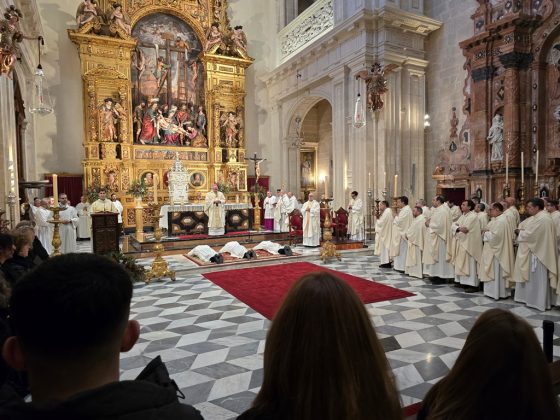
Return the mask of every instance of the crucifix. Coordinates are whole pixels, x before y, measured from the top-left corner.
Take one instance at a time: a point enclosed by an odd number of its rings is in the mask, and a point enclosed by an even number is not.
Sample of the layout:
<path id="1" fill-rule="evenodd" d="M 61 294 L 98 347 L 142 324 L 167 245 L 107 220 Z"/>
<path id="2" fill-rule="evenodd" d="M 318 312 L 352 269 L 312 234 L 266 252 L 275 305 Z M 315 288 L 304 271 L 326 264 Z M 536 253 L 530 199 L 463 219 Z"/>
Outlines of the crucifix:
<path id="1" fill-rule="evenodd" d="M 257 153 L 254 153 L 254 157 L 250 158 L 245 157 L 245 160 L 253 161 L 254 165 L 255 175 L 256 176 L 255 185 L 258 185 L 258 181 L 260 176 L 260 163 L 268 159 L 264 158 L 257 157 Z"/>

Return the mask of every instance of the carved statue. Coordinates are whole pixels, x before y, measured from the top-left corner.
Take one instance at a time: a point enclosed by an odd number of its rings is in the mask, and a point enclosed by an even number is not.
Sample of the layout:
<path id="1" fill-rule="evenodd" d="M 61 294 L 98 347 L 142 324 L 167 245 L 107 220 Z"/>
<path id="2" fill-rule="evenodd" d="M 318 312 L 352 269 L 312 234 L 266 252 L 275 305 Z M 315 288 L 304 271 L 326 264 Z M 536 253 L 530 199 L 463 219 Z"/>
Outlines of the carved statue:
<path id="1" fill-rule="evenodd" d="M 226 114 L 222 114 L 221 121 L 224 134 L 225 143 L 227 147 L 237 147 L 238 143 L 238 139 L 237 136 L 239 132 L 240 126 L 240 122 L 238 118 L 234 112 L 229 112 Z"/>
<path id="2" fill-rule="evenodd" d="M 100 106 L 99 113 L 99 117 L 101 132 L 101 141 L 110 142 L 116 141 L 118 139 L 117 124 L 120 117 L 119 113 L 114 106 L 114 102 L 112 98 L 106 98 L 103 105 Z"/>
<path id="3" fill-rule="evenodd" d="M 503 153 L 503 120 L 501 114 L 496 114 L 495 116 L 487 138 L 489 143 L 492 147 L 491 152 L 491 162 L 496 161 L 502 161 L 504 156 Z"/>
<path id="4" fill-rule="evenodd" d="M 0 20 L 0 75 L 5 74 L 10 77 L 14 65 L 20 50 L 18 44 L 24 39 L 24 35 L 20 32 L 18 24 L 19 20 L 23 16 L 19 9 L 12 5 L 8 8 L 4 14 L 4 19 Z"/>
<path id="5" fill-rule="evenodd" d="M 380 111 L 384 105 L 381 95 L 388 92 L 386 74 L 387 74 L 399 66 L 395 64 L 392 64 L 382 67 L 379 63 L 375 62 L 370 70 L 363 70 L 356 75 L 356 79 L 362 78 L 366 83 L 368 106 L 372 111 Z"/>
<path id="6" fill-rule="evenodd" d="M 207 40 L 205 44 L 204 51 L 209 51 L 222 42 L 222 38 L 223 36 L 221 30 L 220 32 L 219 23 L 214 22 L 211 27 L 207 34 Z"/>
<path id="7" fill-rule="evenodd" d="M 245 59 L 248 55 L 247 46 L 247 39 L 242 26 L 238 25 L 240 26 L 235 26 L 230 38 L 233 44 L 232 46 L 235 52 Z"/>
<path id="8" fill-rule="evenodd" d="M 131 23 L 130 19 L 127 14 L 122 11 L 122 5 L 119 3 L 113 3 L 112 7 L 112 11 L 108 14 L 108 21 L 116 25 L 116 27 L 122 30 L 130 37 L 132 28 L 130 23 Z"/>
<path id="9" fill-rule="evenodd" d="M 196 120 L 196 124 L 197 128 L 202 135 L 206 137 L 206 132 L 207 118 L 203 107 L 199 105 L 198 110 L 198 112 Z"/>
<path id="10" fill-rule="evenodd" d="M 90 22 L 95 20 L 99 20 L 99 12 L 97 6 L 96 0 L 84 0 L 78 7 L 76 14 L 76 22 L 79 28 Z"/>

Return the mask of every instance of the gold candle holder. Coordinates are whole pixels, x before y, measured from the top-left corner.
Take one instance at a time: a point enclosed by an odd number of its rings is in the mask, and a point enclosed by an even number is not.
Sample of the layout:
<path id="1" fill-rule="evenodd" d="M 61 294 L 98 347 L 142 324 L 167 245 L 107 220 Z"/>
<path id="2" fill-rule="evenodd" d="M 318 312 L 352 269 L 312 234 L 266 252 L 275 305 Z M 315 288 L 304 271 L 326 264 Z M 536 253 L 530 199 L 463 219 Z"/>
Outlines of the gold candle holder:
<path id="1" fill-rule="evenodd" d="M 320 258 L 324 263 L 328 258 L 335 257 L 340 261 L 341 259 L 341 255 L 337 250 L 335 244 L 331 242 L 332 238 L 332 233 L 331 228 L 332 226 L 330 214 L 330 210 L 326 214 L 325 220 L 323 226 L 323 238 L 324 240 L 321 246 L 320 254 Z"/>
<path id="2" fill-rule="evenodd" d="M 176 277 L 175 271 L 170 270 L 167 262 L 163 259 L 162 255 L 164 251 L 164 247 L 161 241 L 162 235 L 161 229 L 159 225 L 159 220 L 162 216 L 160 214 L 161 204 L 156 202 L 149 204 L 154 233 L 155 244 L 153 250 L 156 255 L 154 260 L 152 263 L 151 268 L 145 275 L 145 283 L 149 284 L 152 279 L 160 279 L 164 277 L 168 277 L 173 281 L 175 281 Z"/>
<path id="3" fill-rule="evenodd" d="M 256 232 L 261 230 L 261 218 L 260 211 L 259 198 L 258 193 L 255 193 L 254 200 L 255 200 L 255 204 L 253 210 L 253 219 L 254 217 L 253 224 L 253 228 Z"/>
<path id="4" fill-rule="evenodd" d="M 143 219 L 143 210 L 142 199 L 140 198 L 136 198 L 135 201 L 135 205 L 134 209 L 135 213 L 135 232 L 136 238 L 140 240 L 141 239 L 144 232 Z"/>
<path id="5" fill-rule="evenodd" d="M 511 192 L 509 184 L 504 184 L 503 193 L 503 199 L 506 199 L 504 198 L 509 197 Z"/>
<path id="6" fill-rule="evenodd" d="M 525 187 L 524 183 L 521 183 L 520 188 L 520 198 L 519 213 L 522 215 L 526 214 L 525 213 Z"/>
<path id="7" fill-rule="evenodd" d="M 61 243 L 60 233 L 59 230 L 59 226 L 62 222 L 59 214 L 61 210 L 59 207 L 50 207 L 49 210 L 53 212 L 53 219 L 47 221 L 53 224 L 53 238 L 52 240 L 53 252 L 51 256 L 57 256 L 61 255 L 60 249 Z"/>
<path id="8" fill-rule="evenodd" d="M 537 182 L 536 181 L 533 191 L 533 198 L 539 197 L 539 186 Z"/>

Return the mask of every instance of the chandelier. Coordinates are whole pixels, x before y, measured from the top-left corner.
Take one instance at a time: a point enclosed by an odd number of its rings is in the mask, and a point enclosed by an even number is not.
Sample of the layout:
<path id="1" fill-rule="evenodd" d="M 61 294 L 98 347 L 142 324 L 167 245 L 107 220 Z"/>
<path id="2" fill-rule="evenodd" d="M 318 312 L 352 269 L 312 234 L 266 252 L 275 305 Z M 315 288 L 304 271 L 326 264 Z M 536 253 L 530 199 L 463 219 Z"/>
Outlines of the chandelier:
<path id="1" fill-rule="evenodd" d="M 301 116 L 298 111 L 295 117 L 295 133 L 296 135 L 292 143 L 292 147 L 300 148 L 304 143 L 303 124 L 302 126 L 303 120 Z M 296 107 L 300 106 L 299 105 L 300 100 L 299 93 L 300 95 L 299 86 L 299 81 L 301 77 L 301 73 L 296 70 L 297 90 L 297 94 Z"/>
<path id="2" fill-rule="evenodd" d="M 41 63 L 41 46 L 44 45 L 44 40 L 42 36 L 38 36 L 38 65 L 35 73 L 32 103 L 30 109 L 29 109 L 31 113 L 35 113 L 41 115 L 46 115 L 53 112 L 52 102 L 51 101 L 47 83 Z"/>

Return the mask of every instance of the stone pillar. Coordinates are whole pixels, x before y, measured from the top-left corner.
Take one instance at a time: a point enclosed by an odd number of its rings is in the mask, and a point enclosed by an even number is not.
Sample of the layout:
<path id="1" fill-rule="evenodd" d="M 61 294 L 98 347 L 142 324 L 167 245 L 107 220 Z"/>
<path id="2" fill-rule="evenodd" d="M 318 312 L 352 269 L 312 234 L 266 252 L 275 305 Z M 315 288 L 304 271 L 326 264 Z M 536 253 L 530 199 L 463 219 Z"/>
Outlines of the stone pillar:
<path id="1" fill-rule="evenodd" d="M 0 208 L 6 208 L 8 195 L 12 192 L 15 196 L 15 204 L 17 207 L 19 203 L 17 177 L 17 161 L 16 132 L 13 85 L 13 81 L 6 77 L 0 77 L 0 121 L 2 121 L 2 128 L 0 131 L 0 149 L 2 156 L 0 160 L 0 172 L 1 176 L 0 183 Z"/>
<path id="2" fill-rule="evenodd" d="M 345 163 L 346 149 L 345 144 L 347 136 L 346 121 L 346 117 L 348 114 L 348 109 L 346 105 L 346 95 L 347 87 L 346 78 L 347 70 L 344 68 L 334 75 L 332 86 L 333 97 L 332 108 L 333 115 L 332 120 L 332 154 L 333 166 L 332 171 L 333 175 L 332 186 L 333 190 L 332 193 L 334 200 L 332 204 L 335 209 L 344 205 L 344 198 L 346 194 L 346 184 Z"/>
<path id="3" fill-rule="evenodd" d="M 504 86 L 505 90 L 504 95 L 504 141 L 503 145 L 504 153 L 504 167 L 505 165 L 505 155 L 509 149 L 509 166 L 519 167 L 520 163 L 520 110 L 519 101 L 520 97 L 519 74 L 518 70 L 510 67 L 506 69 L 505 75 Z"/>

